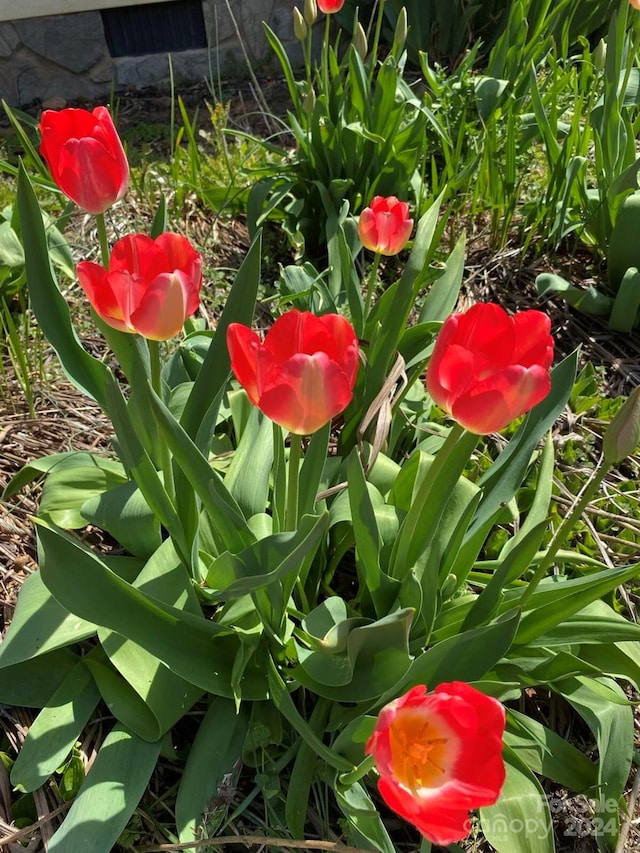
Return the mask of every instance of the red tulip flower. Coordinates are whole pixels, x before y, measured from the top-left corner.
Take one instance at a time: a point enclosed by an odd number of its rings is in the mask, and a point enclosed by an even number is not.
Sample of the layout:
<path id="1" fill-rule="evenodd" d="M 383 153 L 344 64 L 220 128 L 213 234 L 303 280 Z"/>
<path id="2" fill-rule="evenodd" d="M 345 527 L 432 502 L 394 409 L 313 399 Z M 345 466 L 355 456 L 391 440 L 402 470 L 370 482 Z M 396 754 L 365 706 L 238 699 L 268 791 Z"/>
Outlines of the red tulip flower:
<path id="1" fill-rule="evenodd" d="M 360 240 L 367 249 L 382 255 L 395 255 L 403 249 L 409 239 L 413 226 L 413 221 L 408 215 L 408 203 L 399 201 L 396 197 L 386 197 L 376 196 L 360 214 L 358 225 L 358 232 Z"/>
<path id="2" fill-rule="evenodd" d="M 372 755 L 379 773 L 379 792 L 390 808 L 413 825 L 432 843 L 445 846 L 464 838 L 470 831 L 469 810 L 494 804 L 499 797 L 505 777 L 505 768 L 502 756 L 502 741 L 505 725 L 505 711 L 500 702 L 459 681 L 439 685 L 432 694 L 427 695 L 425 686 L 417 686 L 383 708 L 379 715 L 375 729 L 366 746 L 366 753 Z"/>
<path id="3" fill-rule="evenodd" d="M 358 368 L 358 342 L 351 324 L 341 315 L 329 314 L 318 317 L 309 312 L 292 310 L 276 320 L 262 342 L 256 333 L 242 324 L 233 323 L 228 327 L 227 338 L 233 372 L 246 391 L 251 402 L 273 421 L 294 434 L 303 435 L 313 433 L 345 409 L 351 400 Z"/>
<path id="4" fill-rule="evenodd" d="M 129 235 L 115 243 L 111 252 L 108 270 L 96 263 L 84 261 L 77 265 L 79 281 L 89 301 L 100 317 L 110 326 L 121 331 L 139 334 L 150 340 L 168 340 L 180 331 L 186 318 L 195 312 L 198 306 L 201 283 L 201 258 L 185 237 L 171 233 L 165 233 L 154 239 L 142 234 Z"/>
<path id="5" fill-rule="evenodd" d="M 127 190 L 129 182 L 129 167 L 123 147 L 108 110 L 100 105 L 91 112 L 81 109 L 48 110 L 43 112 L 39 126 L 41 137 L 40 151 L 47 163 L 55 182 L 66 195 L 87 212 L 94 214 L 102 213 L 123 197 Z"/>
<path id="6" fill-rule="evenodd" d="M 554 344 L 550 332 L 551 320 L 541 311 L 529 310 L 510 316 L 498 304 L 480 303 L 463 313 L 453 314 L 443 324 L 427 369 L 426 386 L 434 402 L 471 433 L 484 434 L 498 431 L 529 410 L 546 397 L 550 389 L 549 369 L 553 360 Z"/>
<path id="7" fill-rule="evenodd" d="M 634 9 L 639 10 L 640 10 L 640 0 L 629 0 L 630 4 Z"/>
<path id="8" fill-rule="evenodd" d="M 326 14 L 330 14 L 338 12 L 341 10 L 344 4 L 345 0 L 317 0 L 317 5 L 320 10 L 321 11 Z"/>

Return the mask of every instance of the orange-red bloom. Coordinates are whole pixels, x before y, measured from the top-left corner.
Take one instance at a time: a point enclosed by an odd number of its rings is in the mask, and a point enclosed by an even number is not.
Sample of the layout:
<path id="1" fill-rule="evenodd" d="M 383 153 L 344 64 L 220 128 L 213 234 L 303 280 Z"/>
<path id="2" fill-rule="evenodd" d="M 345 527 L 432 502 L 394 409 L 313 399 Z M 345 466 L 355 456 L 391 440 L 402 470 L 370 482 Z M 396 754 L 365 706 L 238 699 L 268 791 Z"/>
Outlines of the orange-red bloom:
<path id="1" fill-rule="evenodd" d="M 267 333 L 263 343 L 254 331 L 241 324 L 233 323 L 228 328 L 227 339 L 233 372 L 246 391 L 251 402 L 273 421 L 293 433 L 303 435 L 313 433 L 346 408 L 352 398 L 358 366 L 358 342 L 351 324 L 341 315 L 329 314 L 318 317 L 309 312 L 293 310 L 281 316 Z"/>
<path id="2" fill-rule="evenodd" d="M 399 201 L 396 197 L 386 197 L 376 196 L 360 214 L 358 225 L 358 233 L 363 246 L 377 253 L 385 255 L 393 255 L 399 253 L 405 246 L 410 236 L 413 226 L 413 221 L 408 214 L 408 203 Z"/>
<path id="3" fill-rule="evenodd" d="M 198 308 L 201 283 L 201 258 L 185 237 L 171 233 L 165 233 L 154 239 L 142 234 L 129 235 L 115 243 L 112 250 L 108 270 L 96 263 L 84 261 L 77 265 L 79 281 L 89 301 L 101 318 L 109 325 L 121 331 L 139 334 L 151 340 L 166 340 L 176 335 L 181 329 L 186 318 Z"/>
<path id="4" fill-rule="evenodd" d="M 123 147 L 108 110 L 104 107 L 97 107 L 91 112 L 81 109 L 46 110 L 42 114 L 39 127 L 41 136 L 40 152 L 46 161 L 55 182 L 66 195 L 82 208 L 92 214 L 102 213 L 125 195 L 129 182 L 129 167 Z"/>
<path id="5" fill-rule="evenodd" d="M 366 746 L 366 753 L 372 755 L 379 773 L 379 791 L 388 806 L 418 829 L 432 843 L 445 846 L 464 838 L 470 830 L 469 810 L 497 802 L 506 776 L 502 753 L 502 741 L 505 724 L 505 711 L 499 701 L 460 681 L 439 685 L 431 695 L 424 685 L 414 687 L 403 696 L 384 707 L 379 715 L 374 732 Z"/>
<path id="6" fill-rule="evenodd" d="M 427 390 L 436 404 L 472 433 L 485 434 L 500 430 L 546 397 L 550 389 L 549 369 L 552 363 L 554 346 L 550 331 L 550 319 L 546 314 L 535 310 L 524 311 L 511 316 L 500 306 L 492 303 L 480 303 L 463 313 L 453 314 L 443 324 L 427 369 Z"/>
<path id="7" fill-rule="evenodd" d="M 317 0 L 317 5 L 320 10 L 321 11 L 326 14 L 330 14 L 335 13 L 341 10 L 344 4 L 345 0 Z"/>
<path id="8" fill-rule="evenodd" d="M 640 10 L 640 0 L 629 0 L 630 4 L 634 9 L 639 10 Z"/>

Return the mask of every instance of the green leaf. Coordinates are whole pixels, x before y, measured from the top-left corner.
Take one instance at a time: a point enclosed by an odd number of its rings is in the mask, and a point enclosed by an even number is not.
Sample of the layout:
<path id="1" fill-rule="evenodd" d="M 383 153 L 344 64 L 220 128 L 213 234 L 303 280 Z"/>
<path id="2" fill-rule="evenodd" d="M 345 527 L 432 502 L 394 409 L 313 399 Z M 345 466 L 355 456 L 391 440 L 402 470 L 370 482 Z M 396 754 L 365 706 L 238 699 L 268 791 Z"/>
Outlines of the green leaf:
<path id="1" fill-rule="evenodd" d="M 609 328 L 626 333 L 630 333 L 638 322 L 640 318 L 640 273 L 637 268 L 633 267 L 625 272 L 621 282 L 612 307 L 609 322 Z"/>
<path id="2" fill-rule="evenodd" d="M 96 626 L 92 623 L 82 619 L 68 611 L 57 602 L 45 585 L 40 573 L 36 572 L 25 580 L 20 591 L 16 608 L 12 622 L 0 646 L 0 668 L 10 667 L 20 662 L 78 642 L 95 634 Z M 120 576 L 132 581 L 140 571 L 141 565 L 137 559 L 122 557 L 108 557 L 105 561 Z"/>
<path id="3" fill-rule="evenodd" d="M 89 355 L 83 348 L 72 325 L 69 309 L 57 286 L 49 255 L 49 250 L 39 205 L 25 169 L 21 163 L 18 178 L 18 204 L 25 254 L 26 271 L 31 307 L 45 336 L 57 353 L 64 371 L 71 382 L 84 393 L 96 401 L 104 408 L 106 378 L 109 371 L 105 364 Z"/>
<path id="4" fill-rule="evenodd" d="M 508 445 L 495 462 L 478 482 L 482 489 L 484 496 L 468 535 L 472 536 L 476 529 L 481 526 L 503 505 L 507 504 L 516 493 L 530 463 L 532 454 L 541 438 L 551 427 L 563 410 L 570 396 L 576 374 L 577 360 L 577 350 L 554 368 L 551 374 L 551 390 L 548 396 L 529 412 Z"/>
<path id="5" fill-rule="evenodd" d="M 419 318 L 419 324 L 435 321 L 444 321 L 455 308 L 464 274 L 465 248 L 465 238 L 464 233 L 458 240 L 453 250 L 445 262 L 445 270 L 435 281 L 432 285 L 422 307 Z"/>
<path id="6" fill-rule="evenodd" d="M 318 756 L 331 767 L 341 771 L 350 771 L 354 769 L 351 763 L 326 746 L 300 714 L 297 709 L 282 678 L 275 665 L 272 658 L 269 658 L 267 671 L 270 698 L 274 705 L 300 735 L 304 742 L 308 744 L 314 752 Z"/>
<path id="7" fill-rule="evenodd" d="M 62 605 L 79 616 L 123 635 L 142 646 L 166 664 L 175 674 L 196 685 L 217 695 L 232 697 L 231 680 L 233 663 L 239 650 L 239 641 L 232 630 L 206 619 L 157 601 L 126 583 L 109 570 L 105 562 L 72 538 L 39 521 L 37 526 L 42 548 L 41 571 L 45 584 Z M 256 668 L 247 667 L 242 683 L 243 696 L 248 699 L 262 698 L 266 689 L 265 678 Z"/>
<path id="8" fill-rule="evenodd" d="M 552 822 L 546 797 L 540 784 L 527 766 L 506 744 L 504 750 L 506 777 L 502 792 L 496 804 L 479 810 L 480 822 L 485 838 L 498 853 L 531 853 L 532 848 L 538 853 L 555 853 Z"/>
<path id="9" fill-rule="evenodd" d="M 96 457 L 92 466 L 83 467 L 67 465 L 63 462 L 50 472 L 44 485 L 39 510 L 40 515 L 49 519 L 59 526 L 72 529 L 78 529 L 86 526 L 87 522 L 79 510 L 85 502 L 116 486 L 126 483 L 126 477 L 121 466 L 115 464 L 110 460 L 100 460 Z M 103 461 L 109 464 L 103 465 Z"/>
<path id="10" fill-rule="evenodd" d="M 553 731 L 525 714 L 509 709 L 507 715 L 507 729 L 505 735 L 505 741 L 522 762 L 534 772 L 576 792 L 592 792 L 597 783 L 597 767 L 570 742 Z"/>
<path id="11" fill-rule="evenodd" d="M 208 452 L 211 435 L 216 420 L 217 406 L 211 411 L 209 407 L 221 398 L 221 393 L 226 386 L 230 368 L 230 358 L 226 340 L 227 328 L 233 321 L 249 325 L 252 319 L 260 280 L 261 260 L 261 233 L 257 233 L 237 273 L 232 287 L 226 298 L 224 310 L 216 325 L 216 332 L 209 347 L 202 367 L 198 374 L 181 419 L 181 424 L 189 437 L 196 441 L 198 448 L 204 453 Z"/>
<path id="12" fill-rule="evenodd" d="M 162 543 L 160 527 L 158 520 L 149 507 L 140 490 L 134 482 L 126 482 L 85 501 L 80 508 L 81 516 L 92 524 L 108 532 L 131 554 L 144 558 L 150 557 Z"/>
<path id="13" fill-rule="evenodd" d="M 395 853 L 396 849 L 393 844 L 378 812 L 362 784 L 358 782 L 346 787 L 336 783 L 334 787 L 337 803 L 349 822 L 360 836 L 381 853 Z"/>
<path id="14" fill-rule="evenodd" d="M 271 421 L 253 406 L 249 418 L 224 480 L 224 484 L 238 504 L 246 518 L 264 512 L 267 505 L 269 488 L 269 480 L 273 459 L 273 434 Z"/>
<path id="15" fill-rule="evenodd" d="M 144 793 L 159 756 L 162 742 L 149 743 L 128 732 L 123 726 L 117 723 L 104 741 L 92 766 L 79 792 L 62 824 L 50 840 L 48 847 L 49 853 L 87 853 L 87 839 L 90 839 L 91 848 L 96 851 L 108 851 L 112 849 Z"/>
<path id="16" fill-rule="evenodd" d="M 41 476 L 57 469 L 77 467 L 92 468 L 98 467 L 110 472 L 114 475 L 121 474 L 124 479 L 124 469 L 121 464 L 115 460 L 107 460 L 85 451 L 69 451 L 61 453 L 51 454 L 31 461 L 22 467 L 18 473 L 11 479 L 2 495 L 2 500 L 7 500 L 27 485 Z"/>
<path id="17" fill-rule="evenodd" d="M 436 643 L 416 658 L 405 675 L 393 690 L 394 695 L 387 694 L 381 701 L 387 701 L 414 686 L 424 684 L 432 689 L 442 682 L 458 680 L 470 682 L 480 680 L 509 651 L 518 625 L 519 617 L 516 612 L 512 612 L 488 626 L 460 633 Z"/>
<path id="18" fill-rule="evenodd" d="M 331 699 L 355 702 L 370 700 L 391 689 L 406 673 L 411 661 L 408 651 L 408 639 L 413 613 L 411 609 L 398 610 L 374 622 L 370 622 L 360 617 L 346 618 L 346 608 L 333 606 L 333 602 L 342 600 L 330 597 L 307 616 L 301 625 L 310 637 L 315 637 L 316 641 L 310 650 L 296 643 L 300 665 L 293 670 L 294 677 L 320 695 Z"/>
<path id="19" fill-rule="evenodd" d="M 586 606 L 637 575 L 637 567 L 633 566 L 594 573 L 587 577 L 568 580 L 561 580 L 551 577 L 544 580 L 527 603 L 527 610 L 521 620 L 514 644 L 520 646 L 534 642 Z M 581 642 L 584 638 L 581 633 L 576 632 L 574 642 Z M 506 595 L 505 601 L 510 600 Z M 521 594 L 519 590 L 516 595 Z"/>
<path id="20" fill-rule="evenodd" d="M 147 404 L 156 420 L 160 433 L 168 445 L 178 466 L 199 497 L 220 540 L 219 550 L 239 551 L 249 546 L 254 538 L 242 512 L 220 476 L 209 464 L 207 457 L 201 452 L 182 426 L 175 420 L 168 409 L 147 383 L 144 391 Z"/>
<path id="21" fill-rule="evenodd" d="M 536 277 L 536 286 L 539 299 L 548 298 L 551 294 L 558 293 L 573 307 L 587 314 L 597 316 L 609 316 L 614 301 L 610 297 L 599 291 L 592 284 L 587 288 L 578 288 L 556 274 L 544 273 Z"/>
<path id="22" fill-rule="evenodd" d="M 633 709 L 622 690 L 613 680 L 606 678 L 595 679 L 584 677 L 572 678 L 554 685 L 554 690 L 564 697 L 583 718 L 595 736 L 599 754 L 598 773 L 598 792 L 597 807 L 602 829 L 596 832 L 596 839 L 607 849 L 615 849 L 619 827 L 619 817 L 617 808 L 628 779 L 634 752 L 634 730 Z"/>
<path id="23" fill-rule="evenodd" d="M 47 705 L 52 695 L 60 686 L 78 662 L 79 656 L 65 648 L 55 650 L 31 659 L 26 660 L 2 668 L 0 680 L 0 702 L 8 705 L 43 708 Z"/>
<path id="24" fill-rule="evenodd" d="M 36 718 L 30 727 L 11 772 L 11 783 L 23 791 L 34 791 L 48 779 L 66 759 L 100 699 L 100 694 L 87 667 L 80 661 L 70 672 L 48 701 L 46 706 Z"/>
<path id="25" fill-rule="evenodd" d="M 147 705 L 155 720 L 151 738 L 144 739 L 156 739 L 171 728 L 189 709 L 200 696 L 203 691 L 176 675 L 142 646 L 116 633 L 100 628 L 98 634 L 101 644 L 110 661 Z M 134 586 L 154 599 L 198 615 L 201 611 L 189 575 L 179 559 L 171 540 L 166 540 L 149 561 L 135 580 Z"/>
<path id="26" fill-rule="evenodd" d="M 190 749 L 178 791 L 175 809 L 176 823 L 180 842 L 196 841 L 198 824 L 209 802 L 216 794 L 223 777 L 232 771 L 242 752 L 242 748 L 248 729 L 248 713 L 243 705 L 238 712 L 234 702 L 216 697 L 211 702 L 199 726 Z"/>

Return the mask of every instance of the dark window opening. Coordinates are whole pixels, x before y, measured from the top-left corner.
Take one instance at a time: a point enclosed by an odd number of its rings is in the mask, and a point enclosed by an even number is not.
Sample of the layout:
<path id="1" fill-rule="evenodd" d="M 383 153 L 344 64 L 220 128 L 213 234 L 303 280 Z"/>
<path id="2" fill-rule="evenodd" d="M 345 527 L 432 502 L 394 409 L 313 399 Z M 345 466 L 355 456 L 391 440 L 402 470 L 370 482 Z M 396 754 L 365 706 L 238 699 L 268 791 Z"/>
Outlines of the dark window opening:
<path id="1" fill-rule="evenodd" d="M 201 0 L 176 0 L 176 2 L 165 2 L 102 10 L 102 17 L 106 40 L 112 57 L 133 56 L 151 53 L 162 53 L 207 47 L 207 39 Z"/>

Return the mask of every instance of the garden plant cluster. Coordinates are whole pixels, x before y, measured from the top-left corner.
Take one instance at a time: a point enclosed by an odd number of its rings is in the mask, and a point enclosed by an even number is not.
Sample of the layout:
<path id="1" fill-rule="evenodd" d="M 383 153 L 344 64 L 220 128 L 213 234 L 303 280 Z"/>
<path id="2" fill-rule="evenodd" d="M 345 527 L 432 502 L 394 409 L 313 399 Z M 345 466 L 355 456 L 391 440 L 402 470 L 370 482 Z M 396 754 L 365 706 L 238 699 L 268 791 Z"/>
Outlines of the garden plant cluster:
<path id="1" fill-rule="evenodd" d="M 540 276 L 540 293 L 560 292 L 574 308 L 603 316 L 620 334 L 634 330 L 640 306 L 640 198 L 637 148 L 640 25 L 635 0 L 611 3 L 600 44 L 570 35 L 581 3 L 514 0 L 479 74 L 479 41 L 451 72 L 413 52 L 420 12 L 414 5 L 378 0 L 367 30 L 355 17 L 350 43 L 334 26 L 345 0 L 307 0 L 292 13 L 305 60 L 299 81 L 276 35 L 266 32 L 284 72 L 293 104 L 286 120 L 296 146 L 286 153 L 272 140 L 258 142 L 265 159 L 222 188 L 198 159 L 195 129 L 185 120 L 191 186 L 207 205 L 244 207 L 253 241 L 213 324 L 198 316 L 204 277 L 202 247 L 170 228 L 167 201 L 161 197 L 148 233 L 110 234 L 107 214 L 127 204 L 134 171 L 108 108 L 45 110 L 38 121 L 38 151 L 18 117 L 9 111 L 24 146 L 15 207 L 6 220 L 20 244 L 29 305 L 71 384 L 100 406 L 113 426 L 113 454 L 66 451 L 32 461 L 8 483 L 6 499 L 39 477 L 44 480 L 36 530 L 40 568 L 23 582 L 11 625 L 0 644 L 0 702 L 39 709 L 18 754 L 1 753 L 14 787 L 24 796 L 73 776 L 70 807 L 47 846 L 48 853 L 108 853 L 116 847 L 161 761 L 180 767 L 168 841 L 187 845 L 207 835 L 202 816 L 234 770 L 268 801 L 283 840 L 318 837 L 318 822 L 339 846 L 393 853 L 407 844 L 463 851 L 466 838 L 482 836 L 499 853 L 553 853 L 555 846 L 548 784 L 592 799 L 595 841 L 602 852 L 615 851 L 625 813 L 624 794 L 634 759 L 633 692 L 640 690 L 640 627 L 625 614 L 617 590 L 638 577 L 638 565 L 609 565 L 575 548 L 574 529 L 606 479 L 640 445 L 640 390 L 633 391 L 603 432 L 600 459 L 561 519 L 554 515 L 555 424 L 573 395 L 579 354 L 556 359 L 552 321 L 539 307 L 511 313 L 492 301 L 456 311 L 464 275 L 464 236 L 445 247 L 444 232 L 464 180 L 477 183 L 470 206 L 487 201 L 492 237 L 499 244 L 517 217 L 522 239 L 582 240 L 607 259 L 610 281 L 588 292 L 552 274 Z M 269 328 L 256 332 L 254 314 L 261 281 L 263 227 L 281 226 L 297 258 L 282 271 Z M 38 195 L 52 188 L 93 218 L 98 245 L 70 264 L 62 220 L 56 228 Z M 96 358 L 84 348 L 57 278 L 70 269 L 114 360 Z M 588 754 L 540 715 L 535 697 L 570 708 L 598 749 Z M 548 167 L 544 203 L 519 205 L 517 169 L 535 148 Z M 77 743 L 90 720 L 107 713 L 110 726 L 88 771 L 78 759 Z M 105 552 L 80 535 L 89 524 L 116 543 Z M 314 60 L 311 34 L 323 13 L 325 32 L 320 57 Z M 422 71 L 419 86 L 406 83 L 407 49 Z M 482 147 L 468 130 L 472 109 L 484 133 Z M 507 531 L 496 553 L 486 554 L 496 531 Z M 185 164 L 175 149 L 175 176 Z"/>

